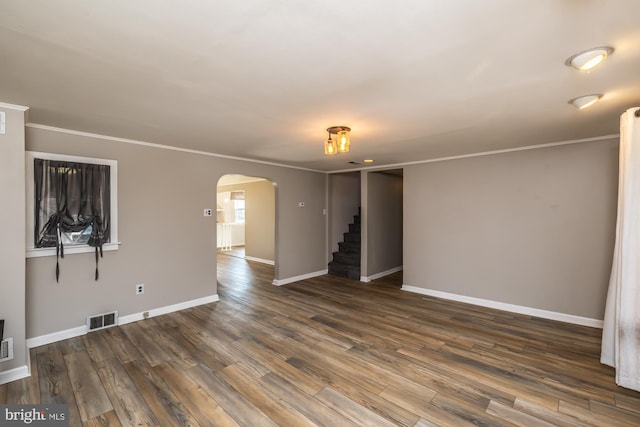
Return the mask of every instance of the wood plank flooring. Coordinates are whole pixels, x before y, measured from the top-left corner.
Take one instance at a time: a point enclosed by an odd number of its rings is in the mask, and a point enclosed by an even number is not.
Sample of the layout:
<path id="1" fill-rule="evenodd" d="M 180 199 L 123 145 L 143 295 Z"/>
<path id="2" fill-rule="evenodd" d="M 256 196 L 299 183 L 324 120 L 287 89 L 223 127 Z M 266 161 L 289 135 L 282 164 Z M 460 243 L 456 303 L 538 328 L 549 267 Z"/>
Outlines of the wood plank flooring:
<path id="1" fill-rule="evenodd" d="M 613 369 L 599 364 L 600 330 L 519 315 L 402 292 L 400 273 L 368 284 L 324 276 L 280 287 L 271 286 L 273 267 L 219 254 L 219 302 L 165 315 L 32 349 L 32 377 L 0 386 L 0 403 L 70 403 L 71 426 L 417 426 L 640 426 L 640 394 L 615 386 Z"/>

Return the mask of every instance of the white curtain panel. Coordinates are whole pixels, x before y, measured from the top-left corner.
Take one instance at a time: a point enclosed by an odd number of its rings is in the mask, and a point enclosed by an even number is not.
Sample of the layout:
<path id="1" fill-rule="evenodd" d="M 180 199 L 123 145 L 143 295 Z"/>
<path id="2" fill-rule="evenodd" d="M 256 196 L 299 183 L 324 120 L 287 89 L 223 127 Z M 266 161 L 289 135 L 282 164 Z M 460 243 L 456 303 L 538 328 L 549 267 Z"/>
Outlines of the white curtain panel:
<path id="1" fill-rule="evenodd" d="M 627 110 L 621 117 L 621 123 L 619 157 L 619 178 L 617 219 L 615 249 L 606 305 L 602 341 L 601 362 L 616 368 L 616 383 L 621 386 L 640 391 L 640 118 L 635 115 L 640 108 L 636 107 Z"/>

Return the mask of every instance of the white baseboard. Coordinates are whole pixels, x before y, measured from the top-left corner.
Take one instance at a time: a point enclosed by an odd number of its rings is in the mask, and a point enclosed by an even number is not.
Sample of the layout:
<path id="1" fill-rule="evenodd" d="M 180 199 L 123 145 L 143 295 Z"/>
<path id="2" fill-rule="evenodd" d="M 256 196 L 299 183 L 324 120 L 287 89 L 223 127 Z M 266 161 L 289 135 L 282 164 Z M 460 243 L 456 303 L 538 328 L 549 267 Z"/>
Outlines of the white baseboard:
<path id="1" fill-rule="evenodd" d="M 87 333 L 86 325 L 76 327 L 40 336 L 26 339 L 27 348 L 33 348 L 48 344 L 83 335 Z"/>
<path id="2" fill-rule="evenodd" d="M 517 305 L 455 294 L 413 286 L 403 285 L 402 290 L 421 294 L 441 298 L 495 309 L 553 320 L 573 324 L 603 329 L 603 321 L 601 320 L 583 317 L 557 312 L 550 311 Z"/>
<path id="3" fill-rule="evenodd" d="M 87 334 L 87 326 L 81 326 L 40 336 L 26 339 L 26 344 L 28 348 L 32 348 L 83 335 Z M 209 296 L 154 309 L 148 310 L 149 317 L 153 317 L 205 304 L 213 302 L 219 301 L 219 296 L 216 294 Z M 144 319 L 144 312 L 140 312 L 129 315 L 118 317 L 118 325 L 122 325 Z"/>
<path id="4" fill-rule="evenodd" d="M 274 279 L 272 284 L 276 286 L 280 286 L 299 281 L 307 279 L 324 275 L 328 274 L 328 270 L 324 270 L 318 271 L 288 278 L 284 279 Z"/>
<path id="5" fill-rule="evenodd" d="M 271 265 L 275 265 L 275 261 L 271 260 L 263 259 L 249 256 L 245 256 L 244 258 L 249 261 L 252 261 L 266 264 Z"/>
<path id="6" fill-rule="evenodd" d="M 118 325 L 122 325 L 141 320 L 144 320 L 144 312 L 148 313 L 150 317 L 155 317 L 161 315 L 210 303 L 219 301 L 219 296 L 216 294 L 209 296 L 171 305 L 129 315 L 119 317 L 118 321 Z"/>
<path id="7" fill-rule="evenodd" d="M 29 377 L 30 375 L 29 367 L 26 365 L 16 368 L 5 371 L 0 372 L 0 385 L 4 384 L 21 379 Z"/>
<path id="8" fill-rule="evenodd" d="M 379 273 L 374 274 L 370 276 L 361 276 L 360 281 L 363 282 L 367 283 L 373 280 L 375 280 L 383 277 L 403 270 L 403 266 L 399 266 Z"/>

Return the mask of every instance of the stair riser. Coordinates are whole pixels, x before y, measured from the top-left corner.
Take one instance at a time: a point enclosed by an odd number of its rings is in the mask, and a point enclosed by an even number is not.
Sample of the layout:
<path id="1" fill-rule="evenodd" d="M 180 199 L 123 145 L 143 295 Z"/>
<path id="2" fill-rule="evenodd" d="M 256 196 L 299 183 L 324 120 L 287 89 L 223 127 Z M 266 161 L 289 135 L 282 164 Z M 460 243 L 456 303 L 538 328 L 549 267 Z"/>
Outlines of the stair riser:
<path id="1" fill-rule="evenodd" d="M 343 234 L 344 238 L 344 242 L 353 242 L 358 243 L 362 240 L 361 239 L 360 233 L 345 233 Z"/>
<path id="2" fill-rule="evenodd" d="M 356 254 L 360 254 L 360 247 L 358 243 L 350 242 L 340 242 L 339 245 L 339 251 L 345 253 Z"/>
<path id="3" fill-rule="evenodd" d="M 333 260 L 339 263 L 352 266 L 360 267 L 360 258 L 359 254 L 350 254 L 337 252 L 333 252 Z"/>
<path id="4" fill-rule="evenodd" d="M 352 233 L 360 233 L 361 229 L 361 224 L 349 224 L 349 232 Z"/>
<path id="5" fill-rule="evenodd" d="M 360 280 L 360 270 L 358 267 L 348 266 L 342 264 L 338 264 L 334 262 L 329 264 L 329 274 L 350 279 L 356 280 Z"/>

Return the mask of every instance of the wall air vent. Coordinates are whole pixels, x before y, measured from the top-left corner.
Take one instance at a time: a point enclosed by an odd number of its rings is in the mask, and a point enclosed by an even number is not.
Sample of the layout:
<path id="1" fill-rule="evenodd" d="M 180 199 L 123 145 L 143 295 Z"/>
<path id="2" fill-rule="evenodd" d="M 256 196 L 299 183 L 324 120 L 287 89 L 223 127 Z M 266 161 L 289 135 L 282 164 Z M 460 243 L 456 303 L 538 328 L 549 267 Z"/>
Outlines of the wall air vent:
<path id="1" fill-rule="evenodd" d="M 0 362 L 8 361 L 13 359 L 13 338 L 8 338 L 0 342 Z"/>
<path id="2" fill-rule="evenodd" d="M 98 315 L 92 316 L 87 317 L 87 331 L 93 331 L 108 328 L 117 325 L 118 314 L 117 310 L 112 312 L 104 313 Z"/>

